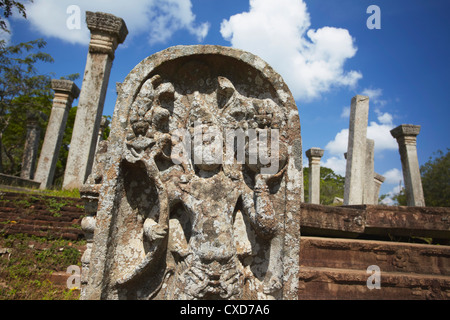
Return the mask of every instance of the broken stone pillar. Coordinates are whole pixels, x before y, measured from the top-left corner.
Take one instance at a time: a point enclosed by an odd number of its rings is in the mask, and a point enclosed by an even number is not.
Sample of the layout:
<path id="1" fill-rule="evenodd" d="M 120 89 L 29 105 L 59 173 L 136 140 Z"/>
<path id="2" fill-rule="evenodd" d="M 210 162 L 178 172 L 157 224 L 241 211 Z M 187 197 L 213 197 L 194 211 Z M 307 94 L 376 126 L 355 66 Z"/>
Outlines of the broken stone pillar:
<path id="1" fill-rule="evenodd" d="M 380 189 L 383 182 L 385 181 L 385 177 L 377 173 L 375 173 L 374 176 L 374 204 L 378 204 L 379 198 Z"/>
<path id="2" fill-rule="evenodd" d="M 402 166 L 403 175 L 408 206 L 425 206 L 425 203 L 422 185 L 416 145 L 417 136 L 420 132 L 420 126 L 418 125 L 403 124 L 391 130 L 391 134 L 397 141 L 399 146 L 399 150 Z"/>
<path id="3" fill-rule="evenodd" d="M 366 150 L 366 158 L 364 167 L 365 167 L 364 189 L 364 193 L 363 204 L 375 204 L 373 194 L 374 196 L 374 186 L 375 188 L 374 181 L 374 140 L 370 139 L 367 139 Z"/>
<path id="4" fill-rule="evenodd" d="M 63 185 L 63 189 L 79 189 L 86 180 L 91 171 L 94 158 L 98 135 L 111 68 L 116 48 L 119 44 L 124 42 L 128 32 L 125 22 L 121 19 L 110 14 L 99 12 L 94 13 L 89 11 L 85 13 L 87 25 L 91 32 L 91 38 L 82 87 L 73 132 L 65 173 Z"/>
<path id="5" fill-rule="evenodd" d="M 369 105 L 369 97 L 360 95 L 356 95 L 351 101 L 349 132 L 345 181 L 344 198 L 344 205 L 354 205 L 363 203 L 364 195 L 365 169 L 366 154 L 368 117 Z"/>
<path id="6" fill-rule="evenodd" d="M 39 159 L 35 177 L 34 180 L 41 183 L 40 188 L 45 189 L 50 188 L 52 185 L 55 171 L 67 121 L 68 115 L 74 99 L 78 98 L 80 91 L 74 82 L 67 80 L 59 80 L 53 79 L 51 83 L 52 88 L 54 91 L 54 96 L 52 109 Z"/>
<path id="7" fill-rule="evenodd" d="M 90 256 L 83 256 L 84 266 L 89 268 L 86 286 L 82 290 L 82 299 L 293 299 L 298 299 L 301 194 L 302 190 L 302 150 L 298 110 L 293 97 L 283 80 L 267 63 L 250 53 L 229 47 L 211 46 L 176 46 L 150 56 L 137 65 L 124 80 L 116 104 L 108 140 L 101 142 L 92 173 L 81 190 L 84 200 L 99 204 L 91 218 L 85 221 L 87 231 L 94 234 Z M 210 130 L 214 131 L 214 140 L 201 136 Z M 199 157 L 203 153 L 210 154 L 214 151 L 218 158 Z M 252 146 L 259 146 L 255 160 Z M 270 134 L 270 146 L 263 140 Z M 265 158 L 270 147 L 270 162 Z"/>
<path id="8" fill-rule="evenodd" d="M 319 148 L 312 148 L 306 151 L 306 155 L 309 160 L 309 203 L 320 204 L 320 160 L 324 153 L 324 150 Z"/>
<path id="9" fill-rule="evenodd" d="M 109 125 L 110 122 L 109 121 L 106 117 L 102 117 L 100 126 L 98 134 L 97 144 L 96 151 L 98 148 L 99 142 L 103 140 L 103 135 L 105 131 L 105 130 Z"/>
<path id="10" fill-rule="evenodd" d="M 22 160 L 22 165 L 20 177 L 26 179 L 32 180 L 34 176 L 36 160 L 39 146 L 41 129 L 39 123 L 39 116 L 37 112 L 27 112 L 27 132 Z"/>

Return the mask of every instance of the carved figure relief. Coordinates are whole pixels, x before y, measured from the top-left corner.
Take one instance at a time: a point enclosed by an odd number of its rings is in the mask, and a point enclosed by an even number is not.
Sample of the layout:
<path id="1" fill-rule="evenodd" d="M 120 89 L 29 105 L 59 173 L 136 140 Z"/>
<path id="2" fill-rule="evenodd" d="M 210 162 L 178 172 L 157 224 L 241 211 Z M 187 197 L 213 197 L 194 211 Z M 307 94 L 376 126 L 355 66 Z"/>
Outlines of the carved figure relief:
<path id="1" fill-rule="evenodd" d="M 296 298 L 298 259 L 301 176 L 301 152 L 297 154 L 300 135 L 298 113 L 289 92 L 279 84 L 282 78 L 270 79 L 267 74 L 277 76 L 272 70 L 258 70 L 253 65 L 237 58 L 244 52 L 233 49 L 208 46 L 195 46 L 170 49 L 145 60 L 130 73 L 123 85 L 117 103 L 103 171 L 94 239 L 90 261 L 89 279 L 85 298 L 128 299 L 251 299 Z M 251 55 L 257 62 L 261 60 Z"/>

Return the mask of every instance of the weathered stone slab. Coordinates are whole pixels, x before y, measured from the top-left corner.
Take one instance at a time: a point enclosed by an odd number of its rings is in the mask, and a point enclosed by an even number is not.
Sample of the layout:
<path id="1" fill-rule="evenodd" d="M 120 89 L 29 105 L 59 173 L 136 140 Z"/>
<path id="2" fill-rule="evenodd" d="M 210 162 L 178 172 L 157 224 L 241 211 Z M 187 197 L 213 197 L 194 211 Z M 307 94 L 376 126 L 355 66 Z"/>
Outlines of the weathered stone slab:
<path id="1" fill-rule="evenodd" d="M 280 76 L 260 58 L 240 50 L 217 46 L 177 46 L 157 53 L 144 60 L 133 69 L 121 85 L 112 121 L 111 132 L 93 172 L 82 192 L 94 203 L 98 193 L 98 212 L 88 224 L 95 227 L 91 255 L 84 260 L 89 267 L 88 283 L 81 295 L 85 299 L 296 299 L 298 294 L 298 264 L 300 236 L 300 205 L 302 190 L 302 152 L 298 111 L 290 91 Z"/>
<path id="2" fill-rule="evenodd" d="M 400 243 L 384 241 L 324 238 L 303 236 L 300 255 L 301 266 L 300 271 L 299 299 L 309 299 L 318 300 L 322 299 L 355 300 L 361 299 L 372 300 L 392 300 L 415 299 L 419 300 L 432 299 L 448 300 L 450 296 L 450 246 L 407 243 Z M 371 265 L 379 268 L 379 289 L 367 287 L 367 281 L 371 274 L 366 271 Z"/>
<path id="3" fill-rule="evenodd" d="M 41 183 L 28 179 L 20 178 L 20 177 L 3 174 L 0 174 L 0 185 L 4 185 L 17 187 L 34 188 L 39 188 L 40 184 Z"/>
<path id="4" fill-rule="evenodd" d="M 334 207 L 302 203 L 301 219 L 302 233 L 307 235 L 326 236 L 355 237 L 365 234 L 367 235 L 388 236 L 401 236 L 408 237 L 412 236 L 423 237 L 445 240 L 446 244 L 450 238 L 450 208 L 424 207 L 404 207 L 367 205 Z"/>

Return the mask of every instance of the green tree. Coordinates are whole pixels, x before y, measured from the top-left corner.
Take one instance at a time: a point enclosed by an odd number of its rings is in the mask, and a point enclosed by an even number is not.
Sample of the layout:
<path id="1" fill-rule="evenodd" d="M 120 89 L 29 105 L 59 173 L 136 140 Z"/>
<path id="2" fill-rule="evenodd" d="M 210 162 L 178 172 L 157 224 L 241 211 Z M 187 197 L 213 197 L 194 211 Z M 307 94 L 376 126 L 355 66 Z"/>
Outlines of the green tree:
<path id="1" fill-rule="evenodd" d="M 423 188 L 426 206 L 439 207 L 450 207 L 450 150 L 448 147 L 445 155 L 443 151 L 439 150 L 433 154 L 435 158 L 430 157 L 426 163 L 420 167 Z"/>
<path id="2" fill-rule="evenodd" d="M 450 207 L 450 149 L 447 149 L 447 153 L 445 154 L 440 150 L 434 153 L 435 158 L 430 157 L 428 161 L 420 167 L 422 184 L 426 206 L 435 207 Z M 405 206 L 407 205 L 405 190 L 403 187 L 399 192 L 392 197 L 396 205 Z"/>
<path id="3" fill-rule="evenodd" d="M 405 190 L 405 188 L 401 188 L 400 192 L 396 194 L 392 197 L 392 200 L 394 200 L 395 204 L 399 206 L 406 206 L 407 204 L 407 200 Z"/>
<path id="4" fill-rule="evenodd" d="M 12 15 L 13 10 L 14 8 L 18 10 L 19 14 L 21 14 L 23 18 L 26 18 L 26 9 L 24 5 L 21 2 L 12 0 L 0 0 L 0 10 L 2 11 L 4 18 L 7 18 Z M 4 31 L 9 33 L 10 32 L 6 23 L 2 18 L 0 14 L 0 29 Z M 28 1 L 33 3 L 33 0 Z"/>
<path id="5" fill-rule="evenodd" d="M 320 167 L 320 203 L 324 205 L 332 205 L 335 197 L 343 198 L 344 192 L 345 178 L 335 173 L 332 169 L 325 167 Z M 305 167 L 303 171 L 304 183 L 304 190 L 305 202 L 309 202 L 309 168 Z"/>
<path id="6" fill-rule="evenodd" d="M 6 47 L 0 47 L 0 172 L 15 174 L 20 170 L 20 160 L 25 138 L 26 130 L 26 122 L 27 112 L 31 112 L 48 116 L 50 114 L 52 94 L 50 84 L 52 78 L 48 75 L 42 75 L 37 73 L 36 64 L 39 62 L 45 62 L 49 63 L 53 62 L 53 58 L 49 54 L 39 51 L 47 44 L 44 40 L 39 39 Z M 4 166 L 4 156 L 6 156 L 9 162 L 9 166 Z M 41 117 L 42 125 L 44 125 L 45 117 Z"/>
<path id="7" fill-rule="evenodd" d="M 44 40 L 39 39 L 7 47 L 0 48 L 0 172 L 12 175 L 19 175 L 21 168 L 21 162 L 26 135 L 27 112 L 32 112 L 42 116 L 38 117 L 41 130 L 41 141 L 40 150 L 51 111 L 53 95 L 51 87 L 51 79 L 53 75 L 40 75 L 35 67 L 38 62 L 54 62 L 51 56 L 40 51 L 46 44 Z M 61 184 L 66 161 L 77 107 L 73 107 L 70 111 L 55 174 L 55 182 Z M 61 78 L 74 81 L 78 78 L 80 74 L 72 74 Z"/>

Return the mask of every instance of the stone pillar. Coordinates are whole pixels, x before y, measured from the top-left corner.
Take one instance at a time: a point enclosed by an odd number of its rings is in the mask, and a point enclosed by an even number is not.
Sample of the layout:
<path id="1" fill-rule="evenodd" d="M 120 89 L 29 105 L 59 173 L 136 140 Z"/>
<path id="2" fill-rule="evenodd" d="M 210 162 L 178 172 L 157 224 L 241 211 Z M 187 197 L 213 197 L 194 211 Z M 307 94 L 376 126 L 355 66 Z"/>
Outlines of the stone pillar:
<path id="1" fill-rule="evenodd" d="M 306 151 L 306 155 L 309 160 L 309 203 L 320 204 L 320 160 L 324 153 L 324 150 L 317 148 L 312 148 Z"/>
<path id="2" fill-rule="evenodd" d="M 98 149 L 99 142 L 103 140 L 103 135 L 105 130 L 108 126 L 110 122 L 109 121 L 107 118 L 103 117 L 102 117 L 99 130 L 98 133 L 97 145 L 96 150 Z"/>
<path id="3" fill-rule="evenodd" d="M 364 179 L 365 175 L 366 146 L 367 142 L 366 140 L 368 119 L 369 101 L 369 97 L 360 95 L 357 95 L 351 99 L 351 105 L 349 131 L 347 157 L 344 197 L 344 205 L 362 204 L 363 202 Z"/>
<path id="4" fill-rule="evenodd" d="M 380 189 L 382 184 L 385 180 L 385 177 L 377 173 L 374 173 L 374 204 L 378 204 Z"/>
<path id="5" fill-rule="evenodd" d="M 41 129 L 39 125 L 39 116 L 37 112 L 27 112 L 27 132 L 24 149 L 22 160 L 22 165 L 20 177 L 26 179 L 32 180 L 34 176 L 36 160 L 39 146 L 40 136 Z"/>
<path id="6" fill-rule="evenodd" d="M 366 139 L 366 152 L 365 169 L 364 174 L 365 172 L 364 185 L 364 191 L 363 204 L 377 204 L 374 201 L 374 187 L 375 189 L 374 180 L 374 140 L 370 139 Z"/>
<path id="7" fill-rule="evenodd" d="M 417 125 L 403 124 L 391 130 L 391 135 L 397 139 L 402 166 L 403 175 L 408 206 L 425 206 L 425 202 L 423 192 L 419 164 L 417 155 L 416 140 L 421 127 Z"/>
<path id="8" fill-rule="evenodd" d="M 59 80 L 53 79 L 51 83 L 52 88 L 54 91 L 54 96 L 52 109 L 39 159 L 35 177 L 34 180 L 41 183 L 40 188 L 45 189 L 50 188 L 52 185 L 56 167 L 69 112 L 72 106 L 72 103 L 74 99 L 78 98 L 80 91 L 76 84 L 69 80 Z"/>
<path id="9" fill-rule="evenodd" d="M 124 41 L 128 33 L 126 25 L 122 19 L 109 14 L 98 12 L 95 13 L 87 11 L 86 18 L 87 25 L 91 32 L 91 38 L 79 103 L 66 167 L 63 185 L 63 189 L 71 189 L 80 188 L 87 178 L 91 171 L 97 143 L 98 135 L 110 73 L 115 51 L 118 45 Z"/>

